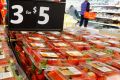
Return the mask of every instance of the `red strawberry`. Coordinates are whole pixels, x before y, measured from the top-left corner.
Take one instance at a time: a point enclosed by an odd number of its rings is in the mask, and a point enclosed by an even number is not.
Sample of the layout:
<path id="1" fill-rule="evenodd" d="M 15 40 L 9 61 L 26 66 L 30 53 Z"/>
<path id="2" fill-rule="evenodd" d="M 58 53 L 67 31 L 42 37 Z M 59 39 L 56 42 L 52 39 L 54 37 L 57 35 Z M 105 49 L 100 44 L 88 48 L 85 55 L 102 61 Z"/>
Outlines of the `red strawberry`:
<path id="1" fill-rule="evenodd" d="M 15 49 L 17 52 L 21 52 L 23 50 L 20 46 L 16 45 L 15 48 Z"/>
<path id="2" fill-rule="evenodd" d="M 35 74 L 33 74 L 31 80 L 39 80 L 37 79 Z"/>
<path id="3" fill-rule="evenodd" d="M 37 80 L 45 80 L 44 72 L 45 71 L 36 69 L 35 73 L 36 73 Z"/>

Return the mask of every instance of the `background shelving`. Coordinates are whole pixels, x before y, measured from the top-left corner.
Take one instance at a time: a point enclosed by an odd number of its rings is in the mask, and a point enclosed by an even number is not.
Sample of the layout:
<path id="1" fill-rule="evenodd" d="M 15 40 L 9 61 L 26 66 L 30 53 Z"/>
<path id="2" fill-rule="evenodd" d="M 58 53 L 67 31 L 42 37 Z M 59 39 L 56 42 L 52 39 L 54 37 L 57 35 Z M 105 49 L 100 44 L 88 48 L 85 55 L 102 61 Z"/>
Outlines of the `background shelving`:
<path id="1" fill-rule="evenodd" d="M 97 24 L 97 26 L 101 25 L 100 26 L 108 27 L 108 26 L 112 28 L 116 28 L 114 27 L 119 28 L 120 28 L 120 0 L 89 0 L 89 1 L 91 5 L 92 12 L 96 12 L 97 13 L 97 17 L 96 20 L 92 21 L 90 21 L 90 24 L 95 23 L 93 24 Z M 70 5 L 72 5 L 79 11 L 80 11 L 80 7 L 81 3 L 85 0 L 74 0 L 76 1 L 71 0 L 67 0 L 66 10 L 69 9 Z M 107 19 L 108 22 L 106 22 Z"/>

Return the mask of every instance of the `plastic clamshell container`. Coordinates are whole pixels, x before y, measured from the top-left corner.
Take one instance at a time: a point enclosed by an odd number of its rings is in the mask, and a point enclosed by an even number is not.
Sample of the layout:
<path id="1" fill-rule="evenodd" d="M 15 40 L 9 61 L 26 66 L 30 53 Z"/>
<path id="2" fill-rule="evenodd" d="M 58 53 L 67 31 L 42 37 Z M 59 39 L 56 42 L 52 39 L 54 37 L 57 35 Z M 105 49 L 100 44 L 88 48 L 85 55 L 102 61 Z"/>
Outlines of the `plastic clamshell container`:
<path id="1" fill-rule="evenodd" d="M 94 37 L 98 39 L 98 40 L 106 38 L 104 36 L 100 35 L 94 35 Z"/>
<path id="2" fill-rule="evenodd" d="M 89 44 L 92 44 L 96 46 L 96 48 L 103 49 L 104 49 L 108 46 L 110 46 L 110 44 L 105 42 L 99 41 L 101 40 L 94 40 L 96 41 L 93 40 L 88 41 L 91 43 Z"/>
<path id="3" fill-rule="evenodd" d="M 77 35 L 77 33 L 76 32 L 72 32 L 64 31 L 63 33 L 66 35 L 68 35 L 72 37 L 77 40 L 80 40 L 81 39 L 81 35 Z"/>
<path id="4" fill-rule="evenodd" d="M 2 50 L 0 53 L 0 65 L 3 65 L 8 63 L 7 59 L 9 58 L 7 57 L 6 56 L 5 54 Z"/>
<path id="5" fill-rule="evenodd" d="M 89 35 L 83 35 L 82 38 L 83 41 L 95 40 L 97 39 L 93 37 L 95 36 Z"/>
<path id="6" fill-rule="evenodd" d="M 113 79 L 118 80 L 120 79 L 120 71 L 117 69 L 104 63 L 96 61 L 91 61 L 93 62 L 86 63 L 86 67 L 90 69 L 90 70 L 94 72 L 99 76 L 99 80 L 115 80 Z"/>
<path id="7" fill-rule="evenodd" d="M 28 37 L 27 36 L 26 41 L 31 42 L 45 42 L 43 38 L 41 37 Z"/>
<path id="8" fill-rule="evenodd" d="M 44 43 L 40 42 L 32 42 L 34 43 L 29 43 L 29 44 L 33 49 L 40 48 L 48 48 L 46 44 L 47 43 L 42 42 Z"/>
<path id="9" fill-rule="evenodd" d="M 46 69 L 48 70 L 45 70 L 45 74 L 48 79 L 49 80 L 76 80 L 77 77 L 77 80 L 79 79 L 80 80 L 85 80 L 83 78 L 86 76 L 85 73 L 78 69 L 77 67 L 73 66 L 52 66 L 51 68 L 51 66 Z"/>
<path id="10" fill-rule="evenodd" d="M 51 59 L 59 59 L 63 57 L 60 53 L 52 51 L 53 50 L 49 50 L 47 51 L 38 51 L 37 54 L 39 54 L 42 58 Z"/>
<path id="11" fill-rule="evenodd" d="M 117 59 L 120 59 L 120 48 L 114 47 L 108 47 L 105 49 L 112 50 L 114 54 L 114 56 L 113 57 Z"/>
<path id="12" fill-rule="evenodd" d="M 57 31 L 52 31 L 48 32 L 45 32 L 55 37 L 57 37 L 61 36 L 62 33 Z"/>
<path id="13" fill-rule="evenodd" d="M 47 41 L 45 42 L 50 41 L 63 41 L 61 40 L 60 40 L 56 37 L 51 35 L 47 35 L 45 40 Z"/>
<path id="14" fill-rule="evenodd" d="M 82 55 L 83 54 L 87 55 L 85 56 L 92 60 L 103 62 L 106 62 L 112 60 L 112 57 L 113 55 L 109 53 L 103 52 L 100 50 L 97 51 L 93 50 L 85 50 L 87 51 L 82 51 Z"/>
<path id="15" fill-rule="evenodd" d="M 117 60 L 112 60 L 106 63 L 118 69 L 120 69 L 120 60 L 119 60 L 115 59 Z"/>
<path id="16" fill-rule="evenodd" d="M 55 52 L 50 49 L 42 50 L 44 49 L 40 50 L 41 49 L 37 50 L 33 50 L 34 55 L 38 58 L 38 61 L 35 62 L 37 62 L 43 60 L 47 60 L 47 65 L 58 65 L 62 63 L 60 62 L 64 59 L 67 59 L 62 55 L 60 54 L 62 53 L 56 52 Z"/>
<path id="17" fill-rule="evenodd" d="M 83 55 L 80 51 L 76 50 L 61 50 L 60 53 L 61 51 L 62 55 L 64 55 L 68 58 L 81 58 Z"/>
<path id="18" fill-rule="evenodd" d="M 60 38 L 65 41 L 67 40 L 72 41 L 76 40 L 71 36 L 64 34 L 62 34 Z"/>
<path id="19" fill-rule="evenodd" d="M 55 51 L 59 51 L 63 49 L 73 49 L 69 44 L 63 41 L 50 41 L 52 42 L 48 42 L 49 47 Z"/>
<path id="20" fill-rule="evenodd" d="M 113 47 L 120 47 L 120 42 L 116 40 L 108 40 L 107 43 L 108 43 Z"/>
<path id="21" fill-rule="evenodd" d="M 62 55 L 66 56 L 66 58 L 70 59 L 74 59 L 74 58 L 78 59 L 85 58 L 90 58 L 90 56 L 86 54 L 82 54 L 82 52 L 74 49 L 70 49 L 66 50 L 60 50 L 60 53 L 62 53 Z"/>
<path id="22" fill-rule="evenodd" d="M 82 51 L 83 50 L 89 50 L 90 49 L 90 45 L 84 42 L 77 41 L 73 41 L 72 43 L 71 41 L 71 45 L 78 50 Z"/>

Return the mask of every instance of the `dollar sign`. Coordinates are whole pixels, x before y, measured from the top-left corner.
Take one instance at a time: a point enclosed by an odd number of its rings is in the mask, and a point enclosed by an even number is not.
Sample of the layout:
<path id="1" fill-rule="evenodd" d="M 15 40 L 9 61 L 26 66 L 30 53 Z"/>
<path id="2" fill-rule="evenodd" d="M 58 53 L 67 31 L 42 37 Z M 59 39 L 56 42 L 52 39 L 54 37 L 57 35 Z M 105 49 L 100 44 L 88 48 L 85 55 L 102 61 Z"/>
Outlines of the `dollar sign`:
<path id="1" fill-rule="evenodd" d="M 34 15 L 37 11 L 37 9 L 36 5 L 33 9 L 33 10 Z"/>

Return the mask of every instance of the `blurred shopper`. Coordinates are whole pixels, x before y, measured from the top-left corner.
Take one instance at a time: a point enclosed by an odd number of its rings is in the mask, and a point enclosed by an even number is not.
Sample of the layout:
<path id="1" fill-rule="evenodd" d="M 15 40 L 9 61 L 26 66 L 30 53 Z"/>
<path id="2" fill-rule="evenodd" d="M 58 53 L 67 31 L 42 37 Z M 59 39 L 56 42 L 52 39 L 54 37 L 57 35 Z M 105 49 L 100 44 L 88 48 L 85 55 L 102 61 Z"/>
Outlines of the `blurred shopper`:
<path id="1" fill-rule="evenodd" d="M 90 2 L 89 4 L 88 0 L 85 0 L 81 5 L 81 14 L 80 12 L 81 16 L 80 23 L 80 28 L 84 23 L 84 27 L 87 27 L 88 23 L 88 20 L 90 19 L 84 18 L 84 14 L 85 12 L 89 12 L 90 10 Z"/>

